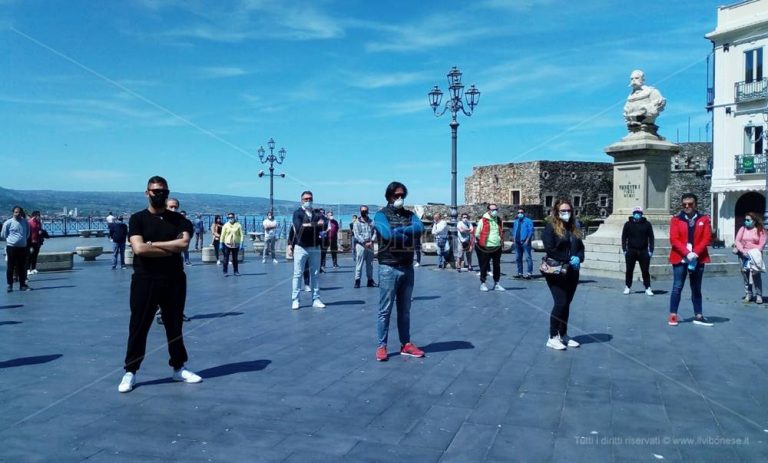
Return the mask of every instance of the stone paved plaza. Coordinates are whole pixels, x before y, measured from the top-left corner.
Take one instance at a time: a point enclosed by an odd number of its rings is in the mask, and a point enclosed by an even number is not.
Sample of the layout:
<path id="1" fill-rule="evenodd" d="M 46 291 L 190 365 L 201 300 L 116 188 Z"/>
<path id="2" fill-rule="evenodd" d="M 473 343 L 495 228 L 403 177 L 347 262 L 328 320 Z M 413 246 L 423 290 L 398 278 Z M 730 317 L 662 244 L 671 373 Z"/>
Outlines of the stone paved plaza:
<path id="1" fill-rule="evenodd" d="M 768 306 L 742 305 L 739 278 L 704 278 L 705 310 L 715 327 L 694 326 L 688 290 L 679 311 L 684 321 L 674 328 L 666 325 L 671 280 L 655 282 L 656 297 L 645 296 L 637 283 L 632 294 L 624 297 L 620 280 L 583 279 L 572 305 L 570 332 L 583 347 L 560 352 L 545 348 L 551 298 L 543 280 L 513 281 L 512 255 L 503 258 L 505 292 L 480 293 L 477 275 L 437 270 L 432 257 L 416 273 L 412 320 L 412 339 L 428 353 L 425 359 L 399 357 L 396 328 L 392 324 L 389 362 L 374 361 L 378 289 L 354 289 L 350 256 L 340 258 L 341 267 L 321 276 L 321 295 L 328 309 L 311 309 L 308 293 L 302 293 L 302 310 L 290 311 L 290 263 L 264 264 L 249 254 L 239 277 L 223 278 L 220 266 L 198 264 L 187 268 L 189 283 L 185 340 L 191 358 L 187 366 L 205 378 L 201 385 L 172 383 L 163 328 L 154 324 L 136 389 L 127 395 L 118 393 L 127 334 L 130 270 L 111 270 L 107 255 L 86 263 L 77 258 L 74 271 L 39 274 L 31 279 L 32 292 L 1 293 L 0 308 L 0 461 L 71 461 L 442 462 L 625 462 L 629 461 L 702 462 L 768 461 L 768 358 L 765 345 Z"/>

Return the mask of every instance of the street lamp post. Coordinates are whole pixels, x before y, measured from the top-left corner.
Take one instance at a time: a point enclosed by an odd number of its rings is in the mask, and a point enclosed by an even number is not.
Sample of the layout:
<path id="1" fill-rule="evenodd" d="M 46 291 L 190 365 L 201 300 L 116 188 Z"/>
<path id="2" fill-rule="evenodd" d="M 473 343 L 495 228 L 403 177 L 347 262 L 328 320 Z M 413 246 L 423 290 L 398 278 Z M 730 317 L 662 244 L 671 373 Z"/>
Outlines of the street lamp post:
<path id="1" fill-rule="evenodd" d="M 436 84 L 428 94 L 429 102 L 437 118 L 450 111 L 452 118 L 450 123 L 451 131 L 451 198 L 450 221 L 451 230 L 454 234 L 458 216 L 457 195 L 457 130 L 459 126 L 457 116 L 460 111 L 467 116 L 471 116 L 479 101 L 480 93 L 474 84 L 465 92 L 464 86 L 461 82 L 462 74 L 455 65 L 447 75 L 449 96 L 443 108 L 439 111 L 443 93 Z"/>
<path id="2" fill-rule="evenodd" d="M 274 212 L 274 206 L 273 179 L 275 175 L 274 172 L 274 163 L 282 164 L 285 158 L 287 151 L 283 147 L 277 152 L 278 156 L 274 155 L 275 142 L 271 137 L 268 142 L 269 154 L 267 154 L 262 145 L 258 150 L 259 158 L 262 163 L 269 163 L 270 193 L 270 211 Z M 265 174 L 263 170 L 258 173 L 259 177 L 263 177 Z M 282 178 L 286 177 L 283 172 L 278 175 Z"/>

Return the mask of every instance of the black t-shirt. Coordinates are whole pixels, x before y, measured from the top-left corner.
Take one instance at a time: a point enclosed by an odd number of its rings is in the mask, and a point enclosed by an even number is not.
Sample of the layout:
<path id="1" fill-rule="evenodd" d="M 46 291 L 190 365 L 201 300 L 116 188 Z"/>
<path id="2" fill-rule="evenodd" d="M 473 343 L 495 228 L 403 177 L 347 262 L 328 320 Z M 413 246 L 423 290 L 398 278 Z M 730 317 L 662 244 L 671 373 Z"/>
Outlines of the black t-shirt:
<path id="1" fill-rule="evenodd" d="M 192 234 L 192 224 L 180 214 L 168 210 L 156 216 L 146 209 L 131 215 L 129 222 L 129 238 L 133 236 L 142 236 L 145 242 L 150 241 L 154 242 L 171 241 L 180 237 L 184 231 Z M 166 276 L 183 273 L 183 262 L 180 254 L 173 254 L 165 257 L 142 257 L 134 254 L 133 268 L 136 275 Z"/>

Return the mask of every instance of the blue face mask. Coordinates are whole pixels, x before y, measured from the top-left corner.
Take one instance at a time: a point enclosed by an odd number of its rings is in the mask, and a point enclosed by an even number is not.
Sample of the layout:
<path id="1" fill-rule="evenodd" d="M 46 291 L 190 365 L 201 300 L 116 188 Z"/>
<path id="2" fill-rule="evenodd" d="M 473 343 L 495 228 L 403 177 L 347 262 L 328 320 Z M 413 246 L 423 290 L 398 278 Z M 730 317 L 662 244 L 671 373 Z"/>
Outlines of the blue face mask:
<path id="1" fill-rule="evenodd" d="M 517 217 L 520 219 L 523 219 L 524 218 L 524 214 L 522 213 L 518 213 Z"/>
<path id="2" fill-rule="evenodd" d="M 635 220 L 640 220 L 642 218 L 642 214 L 636 213 L 632 215 Z"/>
<path id="3" fill-rule="evenodd" d="M 746 220 L 745 219 L 744 224 L 747 228 L 752 228 L 754 224 L 755 223 L 751 220 Z"/>

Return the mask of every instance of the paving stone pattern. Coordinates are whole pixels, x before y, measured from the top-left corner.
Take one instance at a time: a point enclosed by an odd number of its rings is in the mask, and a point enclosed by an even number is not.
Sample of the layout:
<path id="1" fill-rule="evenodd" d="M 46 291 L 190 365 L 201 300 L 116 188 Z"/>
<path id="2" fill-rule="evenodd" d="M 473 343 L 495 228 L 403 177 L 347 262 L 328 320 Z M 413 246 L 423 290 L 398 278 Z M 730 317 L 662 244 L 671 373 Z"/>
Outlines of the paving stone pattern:
<path id="1" fill-rule="evenodd" d="M 477 275 L 437 269 L 432 258 L 416 271 L 411 338 L 428 353 L 424 360 L 398 356 L 397 329 L 393 319 L 387 363 L 374 361 L 378 289 L 353 289 L 350 257 L 341 257 L 341 267 L 321 276 L 321 296 L 328 309 L 312 309 L 309 293 L 302 293 L 302 310 L 290 310 L 290 263 L 271 264 L 250 259 L 241 266 L 242 276 L 225 278 L 217 265 L 187 266 L 189 285 L 185 337 L 191 368 L 205 378 L 202 384 L 190 385 L 171 382 L 163 328 L 155 324 L 149 336 L 148 353 L 132 393 L 118 394 L 127 334 L 130 270 L 110 270 L 109 259 L 77 263 L 74 271 L 39 274 L 31 279 L 32 292 L 1 293 L 0 305 L 0 461 L 69 461 L 437 462 L 571 462 L 682 461 L 745 462 L 768 461 L 768 358 L 765 347 L 768 307 L 741 304 L 741 282 L 734 278 L 705 278 L 705 312 L 716 325 L 710 328 L 693 325 L 688 291 L 684 293 L 679 327 L 666 326 L 670 281 L 654 282 L 661 294 L 647 298 L 638 284 L 628 297 L 615 280 L 583 280 L 573 302 L 570 331 L 583 347 L 560 352 L 545 348 L 551 299 L 544 280 L 512 280 L 511 256 L 503 256 L 505 292 L 480 293 Z"/>

